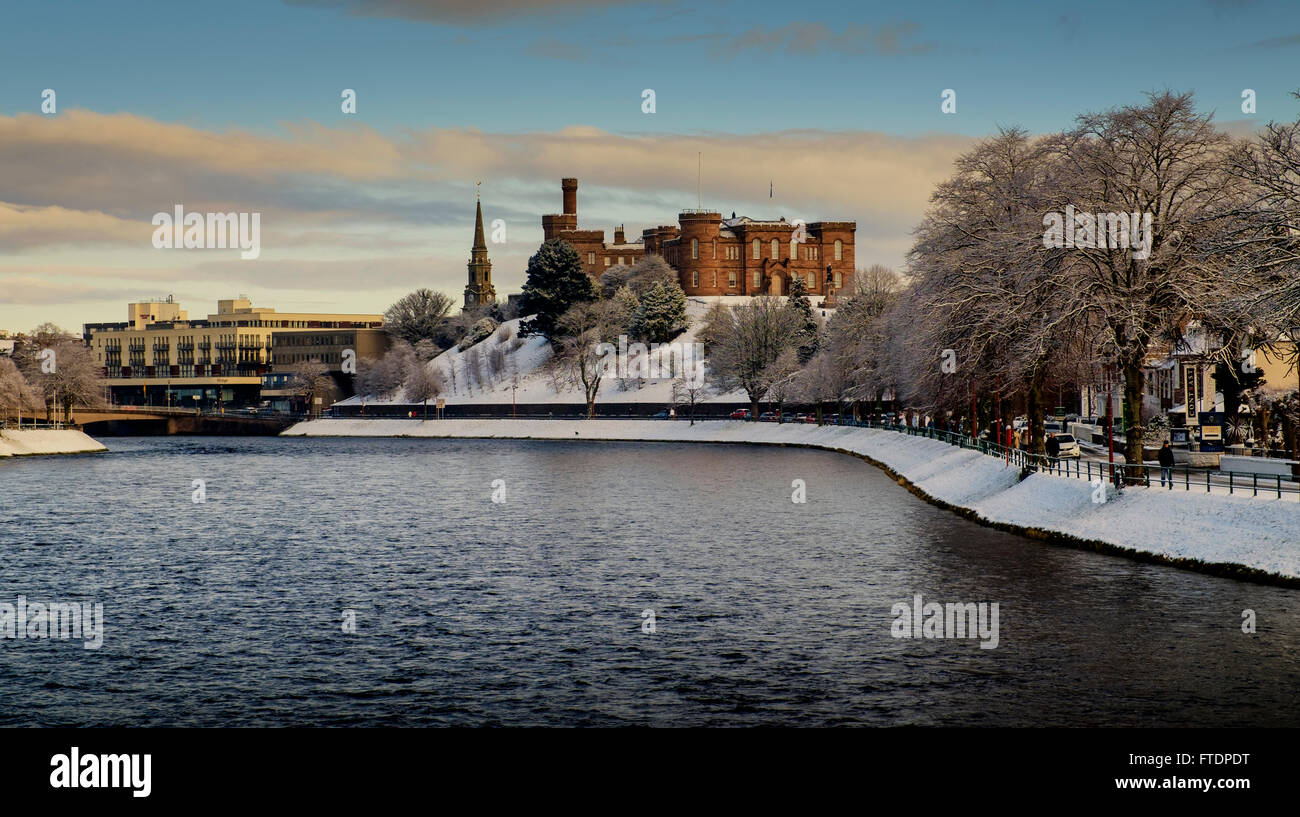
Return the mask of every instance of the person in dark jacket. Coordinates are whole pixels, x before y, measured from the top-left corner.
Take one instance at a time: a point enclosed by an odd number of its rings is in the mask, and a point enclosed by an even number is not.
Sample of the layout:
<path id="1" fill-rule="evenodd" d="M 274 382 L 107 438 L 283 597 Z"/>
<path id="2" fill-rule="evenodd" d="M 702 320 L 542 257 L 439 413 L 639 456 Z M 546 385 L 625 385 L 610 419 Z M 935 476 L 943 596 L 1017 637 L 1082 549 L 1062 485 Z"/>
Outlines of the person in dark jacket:
<path id="1" fill-rule="evenodd" d="M 1169 487 L 1172 491 L 1173 483 L 1173 476 L 1174 456 L 1169 441 L 1165 441 L 1158 454 L 1158 458 L 1161 474 L 1161 485 L 1163 488 L 1168 477 Z"/>
<path id="2" fill-rule="evenodd" d="M 1054 434 L 1050 434 L 1045 443 L 1045 449 L 1047 454 L 1050 458 L 1055 459 L 1059 456 L 1060 450 L 1060 444 Z"/>

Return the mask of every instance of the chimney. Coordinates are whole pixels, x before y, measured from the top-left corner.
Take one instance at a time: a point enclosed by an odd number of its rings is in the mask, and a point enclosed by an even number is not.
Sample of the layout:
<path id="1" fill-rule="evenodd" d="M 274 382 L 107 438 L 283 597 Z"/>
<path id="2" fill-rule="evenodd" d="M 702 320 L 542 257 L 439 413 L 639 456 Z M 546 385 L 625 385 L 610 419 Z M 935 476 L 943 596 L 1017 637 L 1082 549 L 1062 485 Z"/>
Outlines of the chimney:
<path id="1" fill-rule="evenodd" d="M 623 225 L 619 225 L 615 230 L 614 235 L 614 243 L 620 245 L 625 244 L 625 235 Z"/>
<path id="2" fill-rule="evenodd" d="M 577 178 L 562 178 L 563 205 L 563 213 L 566 215 L 577 215 L 577 194 L 578 182 Z"/>

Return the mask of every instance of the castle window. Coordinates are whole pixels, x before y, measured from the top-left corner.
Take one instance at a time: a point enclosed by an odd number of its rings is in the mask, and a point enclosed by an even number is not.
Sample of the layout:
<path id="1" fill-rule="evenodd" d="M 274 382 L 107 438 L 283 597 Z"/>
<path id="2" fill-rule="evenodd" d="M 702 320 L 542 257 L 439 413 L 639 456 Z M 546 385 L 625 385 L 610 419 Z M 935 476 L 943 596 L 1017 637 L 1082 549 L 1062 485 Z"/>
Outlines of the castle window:
<path id="1" fill-rule="evenodd" d="M 712 271 L 712 285 L 716 290 L 717 286 L 717 270 Z"/>
<path id="2" fill-rule="evenodd" d="M 588 253 L 588 265 L 595 265 L 595 255 L 594 251 Z"/>
<path id="3" fill-rule="evenodd" d="M 621 257 L 618 257 L 618 264 L 620 265 L 624 265 L 625 261 L 623 256 L 619 256 Z"/>
<path id="4" fill-rule="evenodd" d="M 731 270 L 728 274 L 728 284 L 729 288 L 735 288 L 737 285 L 737 276 L 735 271 Z"/>
<path id="5" fill-rule="evenodd" d="M 716 238 L 712 240 L 712 258 L 717 260 L 717 240 Z"/>
<path id="6" fill-rule="evenodd" d="M 836 239 L 834 243 L 834 260 L 839 261 L 843 260 L 843 244 L 842 240 Z"/>
<path id="7" fill-rule="evenodd" d="M 604 264 L 607 268 L 611 265 L 611 258 L 607 256 L 604 259 Z"/>
<path id="8" fill-rule="evenodd" d="M 759 239 L 755 238 L 752 243 L 752 257 L 756 260 L 761 259 L 761 243 Z"/>
<path id="9" fill-rule="evenodd" d="M 691 241 L 692 259 L 699 259 L 699 243 L 698 239 L 694 238 Z"/>
<path id="10" fill-rule="evenodd" d="M 842 288 L 842 273 L 837 270 L 834 274 L 834 285 L 836 289 Z"/>
<path id="11" fill-rule="evenodd" d="M 699 270 L 692 270 L 692 288 L 699 288 Z"/>
<path id="12" fill-rule="evenodd" d="M 797 242 L 793 238 L 790 242 L 790 252 L 789 257 L 793 260 L 797 258 Z"/>
<path id="13" fill-rule="evenodd" d="M 775 239 L 771 239 L 771 258 L 774 260 L 778 258 L 780 253 L 779 246 L 779 240 Z"/>
<path id="14" fill-rule="evenodd" d="M 753 287 L 756 291 L 761 288 L 761 272 L 757 270 L 753 274 Z"/>

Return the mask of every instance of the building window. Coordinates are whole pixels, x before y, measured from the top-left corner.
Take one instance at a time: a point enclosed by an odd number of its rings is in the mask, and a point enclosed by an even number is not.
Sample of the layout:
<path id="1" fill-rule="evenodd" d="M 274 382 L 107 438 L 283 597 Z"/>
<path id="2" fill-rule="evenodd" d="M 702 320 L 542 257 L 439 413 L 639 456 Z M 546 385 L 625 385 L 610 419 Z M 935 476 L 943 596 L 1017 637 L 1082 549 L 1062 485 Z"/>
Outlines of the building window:
<path id="1" fill-rule="evenodd" d="M 842 273 L 837 271 L 834 274 L 834 285 L 836 289 L 842 288 Z"/>
<path id="2" fill-rule="evenodd" d="M 589 251 L 588 256 L 588 265 L 595 265 L 595 255 L 594 251 Z"/>
<path id="3" fill-rule="evenodd" d="M 757 260 L 761 259 L 761 243 L 759 239 L 755 238 L 752 243 L 752 255 L 753 259 Z"/>
<path id="4" fill-rule="evenodd" d="M 692 259 L 699 259 L 699 243 L 698 239 L 694 238 L 691 241 Z"/>
<path id="5" fill-rule="evenodd" d="M 718 279 L 717 278 L 717 270 L 712 271 L 712 286 L 716 289 L 718 284 L 717 283 Z"/>
<path id="6" fill-rule="evenodd" d="M 728 274 L 728 284 L 729 288 L 735 288 L 737 284 L 737 276 L 735 271 L 731 270 Z"/>
<path id="7" fill-rule="evenodd" d="M 699 288 L 699 270 L 692 270 L 692 288 Z"/>
<path id="8" fill-rule="evenodd" d="M 607 256 L 605 257 L 604 258 L 604 265 L 608 268 L 611 264 L 611 258 Z"/>
<path id="9" fill-rule="evenodd" d="M 755 291 L 759 290 L 761 287 L 761 272 L 757 270 L 753 273 L 753 287 Z"/>
<path id="10" fill-rule="evenodd" d="M 793 238 L 790 242 L 790 250 L 789 257 L 793 260 L 797 258 L 797 243 Z"/>
<path id="11" fill-rule="evenodd" d="M 620 265 L 624 265 L 625 263 L 624 257 L 620 256 L 619 258 L 618 256 L 618 264 Z"/>
<path id="12" fill-rule="evenodd" d="M 717 260 L 717 240 L 716 238 L 712 240 L 712 258 Z"/>
<path id="13" fill-rule="evenodd" d="M 779 240 L 775 239 L 771 239 L 771 259 L 776 260 L 779 256 Z"/>
<path id="14" fill-rule="evenodd" d="M 843 244 L 842 240 L 836 239 L 834 243 L 834 260 L 839 261 L 843 260 Z"/>

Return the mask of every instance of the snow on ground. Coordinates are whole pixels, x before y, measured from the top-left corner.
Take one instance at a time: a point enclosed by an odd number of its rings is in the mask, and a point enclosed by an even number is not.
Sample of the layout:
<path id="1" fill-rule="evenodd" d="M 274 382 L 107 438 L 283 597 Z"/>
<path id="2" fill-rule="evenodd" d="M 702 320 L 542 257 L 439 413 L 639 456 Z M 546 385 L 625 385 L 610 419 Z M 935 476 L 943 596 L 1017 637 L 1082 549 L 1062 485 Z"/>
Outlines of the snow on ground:
<path id="1" fill-rule="evenodd" d="M 859 453 L 891 468 L 933 499 L 973 511 L 984 520 L 1053 532 L 1161 556 L 1231 564 L 1300 579 L 1300 502 L 1293 493 L 1280 500 L 1239 494 L 1232 496 L 1129 486 L 1118 497 L 1108 485 L 1106 503 L 1093 503 L 1094 487 L 1085 479 L 1037 473 L 1020 482 L 1017 467 L 1004 465 L 1000 459 L 969 449 L 956 448 L 944 442 L 885 430 L 846 427 L 703 420 L 692 426 L 687 421 L 457 419 L 440 421 L 361 419 L 324 419 L 296 425 L 284 433 L 289 436 L 397 436 L 475 438 L 596 439 L 796 444 Z"/>
<path id="2" fill-rule="evenodd" d="M 46 454 L 64 454 L 98 452 L 108 450 L 105 446 L 79 430 L 65 429 L 7 429 L 0 431 L 0 457 Z"/>
<path id="3" fill-rule="evenodd" d="M 437 374 L 443 385 L 443 396 L 449 405 L 512 403 L 512 382 L 515 386 L 513 401 L 521 404 L 584 403 L 585 399 L 581 386 L 562 385 L 558 393 L 552 379 L 542 369 L 553 354 L 547 341 L 539 336 L 518 339 L 520 318 L 502 323 L 493 335 L 463 352 L 453 347 L 429 361 L 429 368 Z M 672 402 L 672 382 L 666 376 L 658 380 L 608 379 L 602 380 L 596 403 L 661 403 L 666 406 Z M 687 344 L 696 342 L 700 321 L 713 300 L 739 301 L 736 297 L 688 297 L 686 311 L 691 324 L 684 333 L 673 339 L 672 343 Z M 699 402 L 749 402 L 742 391 L 718 395 L 709 394 Z M 366 404 L 408 403 L 402 389 L 384 399 L 366 396 Z M 661 349 L 651 353 L 661 371 L 667 373 L 670 353 Z M 492 373 L 490 360 L 493 350 L 504 351 L 504 365 L 500 372 Z M 339 405 L 360 404 L 360 396 L 341 401 Z M 618 338 L 609 338 L 610 342 L 617 344 Z"/>

